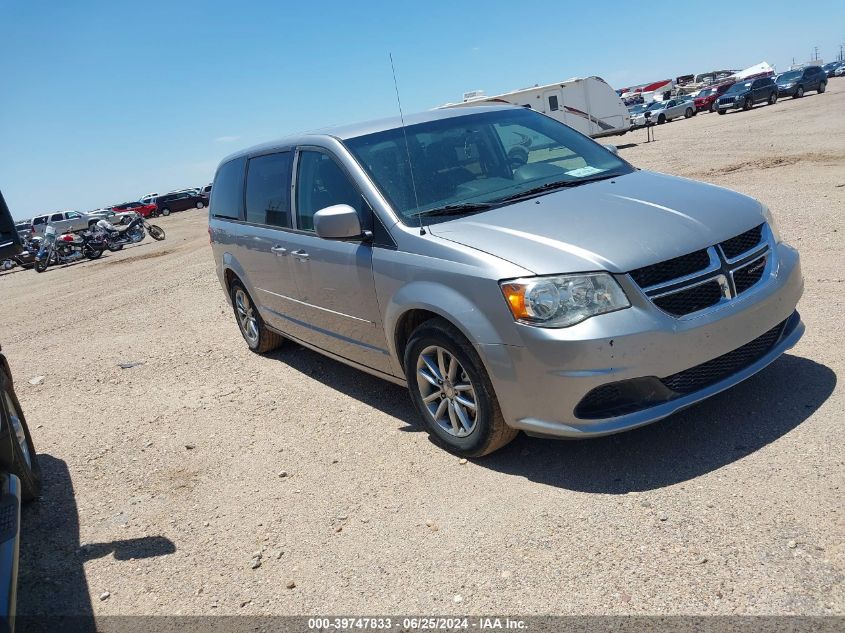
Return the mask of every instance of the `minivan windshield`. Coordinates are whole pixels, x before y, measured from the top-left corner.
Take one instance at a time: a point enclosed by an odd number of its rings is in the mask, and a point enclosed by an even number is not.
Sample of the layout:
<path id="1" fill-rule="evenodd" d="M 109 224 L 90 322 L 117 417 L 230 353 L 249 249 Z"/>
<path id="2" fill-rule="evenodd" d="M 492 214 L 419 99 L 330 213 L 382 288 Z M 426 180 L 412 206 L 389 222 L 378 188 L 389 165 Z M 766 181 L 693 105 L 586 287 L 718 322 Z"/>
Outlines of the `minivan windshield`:
<path id="1" fill-rule="evenodd" d="M 497 109 L 490 111 L 436 120 L 393 129 L 348 139 L 344 142 L 404 222 L 414 224 L 420 215 L 457 215 L 479 212 L 524 196 L 540 195 L 552 189 L 578 185 L 633 172 L 630 165 L 594 141 L 553 119 L 528 109 Z"/>
<path id="2" fill-rule="evenodd" d="M 796 80 L 801 77 L 803 71 L 790 71 L 792 72 L 787 72 L 780 75 L 777 79 L 777 83 L 783 83 Z"/>

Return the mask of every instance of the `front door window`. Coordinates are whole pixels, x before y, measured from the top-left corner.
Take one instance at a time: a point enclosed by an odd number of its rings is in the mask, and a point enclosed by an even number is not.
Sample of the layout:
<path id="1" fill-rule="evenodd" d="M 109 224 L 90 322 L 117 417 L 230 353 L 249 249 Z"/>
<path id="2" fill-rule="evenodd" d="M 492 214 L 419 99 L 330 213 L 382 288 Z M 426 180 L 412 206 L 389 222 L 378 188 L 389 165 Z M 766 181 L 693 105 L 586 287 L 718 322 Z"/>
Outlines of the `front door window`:
<path id="1" fill-rule="evenodd" d="M 297 228 L 301 230 L 314 231 L 313 215 L 318 211 L 327 207 L 340 204 L 350 205 L 360 213 L 362 206 L 362 199 L 361 195 L 334 159 L 327 154 L 315 151 L 305 150 L 299 154 L 296 196 L 296 206 Z"/>

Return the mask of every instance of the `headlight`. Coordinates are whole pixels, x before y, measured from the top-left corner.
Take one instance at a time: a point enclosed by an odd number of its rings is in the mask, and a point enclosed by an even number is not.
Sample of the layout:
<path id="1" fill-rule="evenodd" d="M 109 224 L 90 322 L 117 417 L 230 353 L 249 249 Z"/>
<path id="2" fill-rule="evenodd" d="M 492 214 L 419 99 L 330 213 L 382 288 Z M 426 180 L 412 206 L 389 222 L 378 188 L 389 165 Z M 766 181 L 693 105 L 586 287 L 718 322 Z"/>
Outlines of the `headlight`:
<path id="1" fill-rule="evenodd" d="M 764 218 L 768 225 L 772 233 L 775 243 L 780 243 L 782 240 L 781 235 L 779 229 L 771 212 L 767 206 L 761 203 L 761 211 Z"/>
<path id="2" fill-rule="evenodd" d="M 583 274 L 525 278 L 500 282 L 501 288 L 515 319 L 520 322 L 541 327 L 561 328 L 574 325 L 590 317 L 630 307 L 630 303 L 623 291 L 609 273 L 588 273 Z"/>

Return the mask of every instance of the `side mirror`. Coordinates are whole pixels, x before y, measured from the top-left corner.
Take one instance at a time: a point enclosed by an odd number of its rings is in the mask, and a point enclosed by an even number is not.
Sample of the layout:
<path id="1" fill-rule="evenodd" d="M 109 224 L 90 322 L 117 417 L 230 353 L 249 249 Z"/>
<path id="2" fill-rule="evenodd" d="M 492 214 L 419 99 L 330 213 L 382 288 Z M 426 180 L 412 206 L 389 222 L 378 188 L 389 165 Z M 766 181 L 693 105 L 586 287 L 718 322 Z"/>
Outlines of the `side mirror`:
<path id="1" fill-rule="evenodd" d="M 357 212 L 350 205 L 340 204 L 324 208 L 315 213 L 313 219 L 315 231 L 318 237 L 331 240 L 343 240 L 360 238 L 364 237 Z"/>
<path id="2" fill-rule="evenodd" d="M 618 155 L 618 148 L 614 145 L 610 144 L 606 144 L 602 146 L 614 155 Z"/>

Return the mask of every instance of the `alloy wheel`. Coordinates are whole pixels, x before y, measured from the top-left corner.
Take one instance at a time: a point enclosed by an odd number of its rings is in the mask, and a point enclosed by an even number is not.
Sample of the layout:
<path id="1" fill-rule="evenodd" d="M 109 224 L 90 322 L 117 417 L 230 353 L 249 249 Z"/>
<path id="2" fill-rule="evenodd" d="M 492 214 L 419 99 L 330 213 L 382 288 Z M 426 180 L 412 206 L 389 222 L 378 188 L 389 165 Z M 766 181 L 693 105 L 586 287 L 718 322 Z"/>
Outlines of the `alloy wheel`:
<path id="1" fill-rule="evenodd" d="M 444 348 L 434 345 L 425 348 L 420 354 L 417 361 L 417 383 L 424 406 L 432 420 L 448 434 L 458 437 L 466 437 L 476 428 L 478 411 L 475 388 L 466 371 L 455 356 Z"/>
<path id="2" fill-rule="evenodd" d="M 241 329 L 250 346 L 255 347 L 258 343 L 259 335 L 258 324 L 251 301 L 243 289 L 237 288 L 235 294 L 235 307 Z"/>

